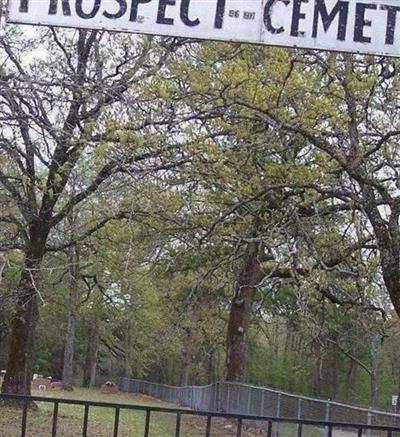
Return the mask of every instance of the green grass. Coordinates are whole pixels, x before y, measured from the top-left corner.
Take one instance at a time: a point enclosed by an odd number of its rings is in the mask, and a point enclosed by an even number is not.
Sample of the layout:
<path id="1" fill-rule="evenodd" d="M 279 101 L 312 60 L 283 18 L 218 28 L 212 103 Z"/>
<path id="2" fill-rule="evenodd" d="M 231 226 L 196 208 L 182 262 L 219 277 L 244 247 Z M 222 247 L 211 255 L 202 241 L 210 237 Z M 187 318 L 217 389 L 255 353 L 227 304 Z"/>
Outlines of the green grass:
<path id="1" fill-rule="evenodd" d="M 167 407 L 176 407 L 176 405 L 168 404 L 146 396 L 141 396 L 124 393 L 110 395 L 101 393 L 96 390 L 77 389 L 73 392 L 52 391 L 43 393 L 33 392 L 34 395 L 67 399 L 85 400 L 123 404 L 130 404 Z M 68 437 L 81 436 L 84 410 L 82 406 L 66 405 L 59 404 L 59 409 L 57 433 L 57 437 Z M 29 410 L 27 424 L 28 422 L 27 437 L 49 437 L 51 433 L 53 407 L 51 403 L 39 402 L 36 410 Z M 115 410 L 101 407 L 92 407 L 89 412 L 88 437 L 113 437 L 113 431 Z M 144 436 L 145 418 L 145 413 L 126 410 L 121 410 L 120 417 L 119 437 L 140 437 Z M 0 437 L 20 437 L 21 410 L 0 405 Z M 150 432 L 150 437 L 175 437 L 176 416 L 164 413 L 152 413 Z M 206 418 L 183 416 L 181 437 L 205 437 Z M 213 419 L 212 437 L 234 437 L 236 433 L 236 427 L 234 422 L 222 419 Z M 292 425 L 281 425 L 279 437 L 295 437 L 297 433 L 297 427 Z M 321 430 L 304 429 L 303 436 L 308 437 L 323 437 Z M 258 430 L 244 429 L 242 436 L 247 437 L 266 436 Z"/>
<path id="2" fill-rule="evenodd" d="M 145 396 L 139 396 L 123 393 L 111 395 L 103 394 L 95 390 L 78 389 L 71 393 L 59 391 L 45 393 L 43 396 L 116 403 L 169 407 L 175 407 L 170 405 Z M 81 436 L 83 418 L 83 407 L 79 406 L 60 404 L 59 409 L 57 435 L 61 437 Z M 51 403 L 39 402 L 36 410 L 29 410 L 27 421 L 28 425 L 27 437 L 45 437 L 51 435 L 51 428 L 53 407 Z M 114 418 L 115 410 L 101 407 L 90 408 L 88 427 L 88 437 L 109 437 L 113 435 Z M 144 435 L 145 413 L 126 410 L 121 410 L 120 417 L 119 437 L 138 437 Z M 0 410 L 0 437 L 20 437 L 21 413 L 18 409 L 2 406 Z M 165 413 L 152 413 L 150 432 L 150 437 L 167 437 L 175 435 L 176 416 Z M 182 418 L 182 437 L 199 437 L 205 435 L 206 419 L 186 416 Z M 215 426 L 215 431 L 213 435 L 230 437 L 234 435 L 234 427 L 229 421 L 216 421 Z M 32 394 L 40 395 L 37 392 Z"/>

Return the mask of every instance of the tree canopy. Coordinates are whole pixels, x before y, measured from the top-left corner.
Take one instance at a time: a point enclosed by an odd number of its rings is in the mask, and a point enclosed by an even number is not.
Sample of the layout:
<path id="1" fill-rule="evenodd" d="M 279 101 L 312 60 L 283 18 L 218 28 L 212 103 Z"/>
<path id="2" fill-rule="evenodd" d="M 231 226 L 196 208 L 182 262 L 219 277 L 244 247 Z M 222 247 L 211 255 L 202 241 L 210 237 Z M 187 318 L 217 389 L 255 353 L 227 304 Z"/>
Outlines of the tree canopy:
<path id="1" fill-rule="evenodd" d="M 32 373 L 50 374 L 63 380 L 66 390 L 79 381 L 87 385 L 95 384 L 97 375 L 139 377 L 175 384 L 202 384 L 220 379 L 258 383 L 318 395 L 383 405 L 400 384 L 400 374 L 392 344 L 398 341 L 400 306 L 399 160 L 397 146 L 399 131 L 397 95 L 399 80 L 396 62 L 367 57 L 166 38 L 130 37 L 95 31 L 44 30 L 27 37 L 13 27 L 1 43 L 0 98 L 0 222 L 0 366 L 8 368 L 2 391 L 29 393 Z M 47 327 L 60 325 L 62 336 Z"/>

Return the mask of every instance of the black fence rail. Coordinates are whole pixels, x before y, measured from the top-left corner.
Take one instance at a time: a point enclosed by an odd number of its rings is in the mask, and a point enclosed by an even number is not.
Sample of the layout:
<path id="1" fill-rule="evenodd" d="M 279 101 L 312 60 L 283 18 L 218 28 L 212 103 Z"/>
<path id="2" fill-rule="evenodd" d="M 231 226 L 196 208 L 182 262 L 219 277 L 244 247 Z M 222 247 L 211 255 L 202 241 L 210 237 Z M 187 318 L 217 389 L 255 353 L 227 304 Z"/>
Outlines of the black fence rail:
<path id="1" fill-rule="evenodd" d="M 6 437 L 28 437 L 27 429 L 29 418 L 29 407 L 34 402 L 52 404 L 52 415 L 50 435 L 54 437 L 58 437 L 58 428 L 60 421 L 64 419 L 59 415 L 59 405 L 72 405 L 81 407 L 83 414 L 81 431 L 73 436 L 89 437 L 90 414 L 95 408 L 104 409 L 112 409 L 114 413 L 111 436 L 120 437 L 120 417 L 122 411 L 134 411 L 143 413 L 143 433 L 139 434 L 135 433 L 133 437 L 151 437 L 151 421 L 159 414 L 166 414 L 174 417 L 174 437 L 183 437 L 182 422 L 184 418 L 199 417 L 204 418 L 204 429 L 196 432 L 207 437 L 220 436 L 220 433 L 214 433 L 213 423 L 217 419 L 229 420 L 234 428 L 233 434 L 237 437 L 246 437 L 246 429 L 251 429 L 253 423 L 264 423 L 266 431 L 265 436 L 273 437 L 277 435 L 275 429 L 277 425 L 289 424 L 293 426 L 290 437 L 308 437 L 315 434 L 307 430 L 316 429 L 323 430 L 323 434 L 327 437 L 334 437 L 337 430 L 339 436 L 375 436 L 396 437 L 400 436 L 400 427 L 331 422 L 297 419 L 230 414 L 174 408 L 166 408 L 162 407 L 87 401 L 34 396 L 28 396 L 0 394 L 0 403 L 14 402 L 20 406 L 21 410 L 20 434 Z M 290 434 L 284 433 L 285 437 Z"/>

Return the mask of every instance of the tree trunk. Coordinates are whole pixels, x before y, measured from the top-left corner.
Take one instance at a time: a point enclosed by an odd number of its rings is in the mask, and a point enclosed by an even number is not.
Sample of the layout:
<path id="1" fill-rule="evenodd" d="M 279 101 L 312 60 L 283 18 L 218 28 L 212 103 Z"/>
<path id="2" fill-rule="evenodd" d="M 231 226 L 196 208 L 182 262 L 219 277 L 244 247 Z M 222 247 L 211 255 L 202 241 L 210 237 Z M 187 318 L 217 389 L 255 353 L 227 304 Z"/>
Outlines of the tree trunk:
<path id="1" fill-rule="evenodd" d="M 247 376 L 248 358 L 248 353 L 247 336 L 250 325 L 254 300 L 256 294 L 257 286 L 263 277 L 263 275 L 258 257 L 259 247 L 259 243 L 250 242 L 247 247 L 243 266 L 238 276 L 235 289 L 235 294 L 231 306 L 227 332 L 227 381 L 238 381 L 243 382 Z"/>
<path id="2" fill-rule="evenodd" d="M 206 368 L 207 384 L 210 385 L 214 382 L 215 382 L 214 369 L 214 354 L 215 356 L 214 350 L 210 350 L 207 355 L 206 364 Z"/>
<path id="3" fill-rule="evenodd" d="M 68 308 L 68 315 L 65 339 L 63 366 L 63 373 L 62 377 L 63 385 L 63 390 L 73 391 L 73 372 L 74 350 L 76 323 L 76 316 L 78 300 L 78 295 L 79 291 L 78 286 L 79 262 L 78 252 L 76 247 L 73 247 L 71 251 L 70 262 L 70 288 Z"/>
<path id="4" fill-rule="evenodd" d="M 1 361 L 1 357 L 6 338 L 7 334 L 7 333 L 6 329 L 2 328 L 2 331 L 0 331 L 0 359 Z M 1 368 L 1 364 L 0 366 Z"/>
<path id="5" fill-rule="evenodd" d="M 373 189 L 366 184 L 359 182 L 363 192 L 364 202 L 364 208 L 374 231 L 379 251 L 381 269 L 384 282 L 394 308 L 400 318 L 400 237 L 399 220 L 400 210 L 398 202 L 393 210 L 389 220 L 383 218 L 378 206 L 379 202 Z M 360 175 L 356 174 L 356 178 Z"/>
<path id="6" fill-rule="evenodd" d="M 67 323 L 65 343 L 63 362 L 63 371 L 62 376 L 63 386 L 63 390 L 73 391 L 73 371 L 74 349 L 75 332 L 76 324 L 76 317 L 73 310 L 70 309 L 69 311 Z"/>
<path id="7" fill-rule="evenodd" d="M 127 318 L 126 322 L 126 326 L 124 340 L 125 355 L 124 362 L 124 373 L 126 378 L 132 378 L 133 374 L 133 356 L 132 351 L 133 347 L 132 330 L 132 318 Z M 123 281 L 123 287 L 125 287 L 125 281 Z M 123 289 L 122 294 L 126 291 Z"/>
<path id="8" fill-rule="evenodd" d="M 182 352 L 181 361 L 182 369 L 181 367 L 180 377 L 180 381 L 179 385 L 183 386 L 187 386 L 189 385 L 192 369 L 192 351 L 190 347 L 189 346 L 185 346 Z"/>
<path id="9" fill-rule="evenodd" d="M 400 369 L 397 369 L 398 371 L 397 391 L 397 400 L 395 408 L 395 412 L 398 414 L 400 410 Z"/>
<path id="10" fill-rule="evenodd" d="M 377 369 L 373 369 L 370 376 L 371 384 L 370 407 L 376 407 L 378 399 L 379 391 L 379 381 L 378 374 L 376 370 Z"/>
<path id="11" fill-rule="evenodd" d="M 323 362 L 320 343 L 317 340 L 313 349 L 313 355 L 317 358 L 313 369 L 312 386 L 312 394 L 315 396 L 321 396 L 322 392 L 322 374 Z"/>
<path id="12" fill-rule="evenodd" d="M 370 349 L 371 372 L 370 375 L 371 387 L 370 406 L 374 407 L 377 405 L 379 393 L 379 358 L 380 340 L 378 336 L 374 335 L 371 340 Z"/>
<path id="13" fill-rule="evenodd" d="M 84 370 L 83 382 L 83 386 L 88 388 L 96 386 L 95 385 L 97 366 L 97 361 L 99 340 L 99 336 L 98 329 L 96 324 L 94 324 L 89 331 L 88 336 L 86 355 Z"/>
<path id="14" fill-rule="evenodd" d="M 336 399 L 338 392 L 338 351 L 334 347 L 329 353 L 327 359 L 325 363 L 326 381 L 325 383 L 328 390 L 325 394 L 332 399 Z"/>
<path id="15" fill-rule="evenodd" d="M 49 362 L 50 376 L 55 379 L 58 380 L 62 380 L 63 368 L 63 364 L 64 350 L 62 349 L 56 348 L 51 354 L 49 358 Z"/>
<path id="16" fill-rule="evenodd" d="M 184 331 L 183 343 L 183 347 L 181 353 L 181 367 L 179 385 L 184 386 L 188 386 L 190 381 L 192 371 L 193 359 L 193 352 L 191 344 L 192 342 L 191 328 L 185 328 Z"/>
<path id="17" fill-rule="evenodd" d="M 2 393 L 30 395 L 31 391 L 33 348 L 35 331 L 38 319 L 38 289 L 37 291 L 40 264 L 43 256 L 34 257 L 26 256 L 19 284 L 16 300 L 16 312 L 11 323 L 11 329 L 9 351 L 7 370 L 1 389 Z"/>
<path id="18" fill-rule="evenodd" d="M 352 359 L 350 359 L 349 362 L 349 368 L 346 377 L 346 386 L 345 390 L 346 396 L 346 400 L 348 401 L 352 400 L 352 396 L 357 383 L 358 367 L 356 362 Z"/>

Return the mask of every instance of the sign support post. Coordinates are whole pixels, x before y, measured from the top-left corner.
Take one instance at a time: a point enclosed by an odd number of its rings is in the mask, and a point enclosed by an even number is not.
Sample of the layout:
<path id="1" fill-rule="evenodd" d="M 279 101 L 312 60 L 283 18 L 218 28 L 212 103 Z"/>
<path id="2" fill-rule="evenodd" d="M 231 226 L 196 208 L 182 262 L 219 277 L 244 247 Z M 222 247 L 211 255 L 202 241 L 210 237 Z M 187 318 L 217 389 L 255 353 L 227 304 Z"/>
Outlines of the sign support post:
<path id="1" fill-rule="evenodd" d="M 2 37 L 5 31 L 7 20 L 7 6 L 8 0 L 0 0 L 0 37 Z"/>

